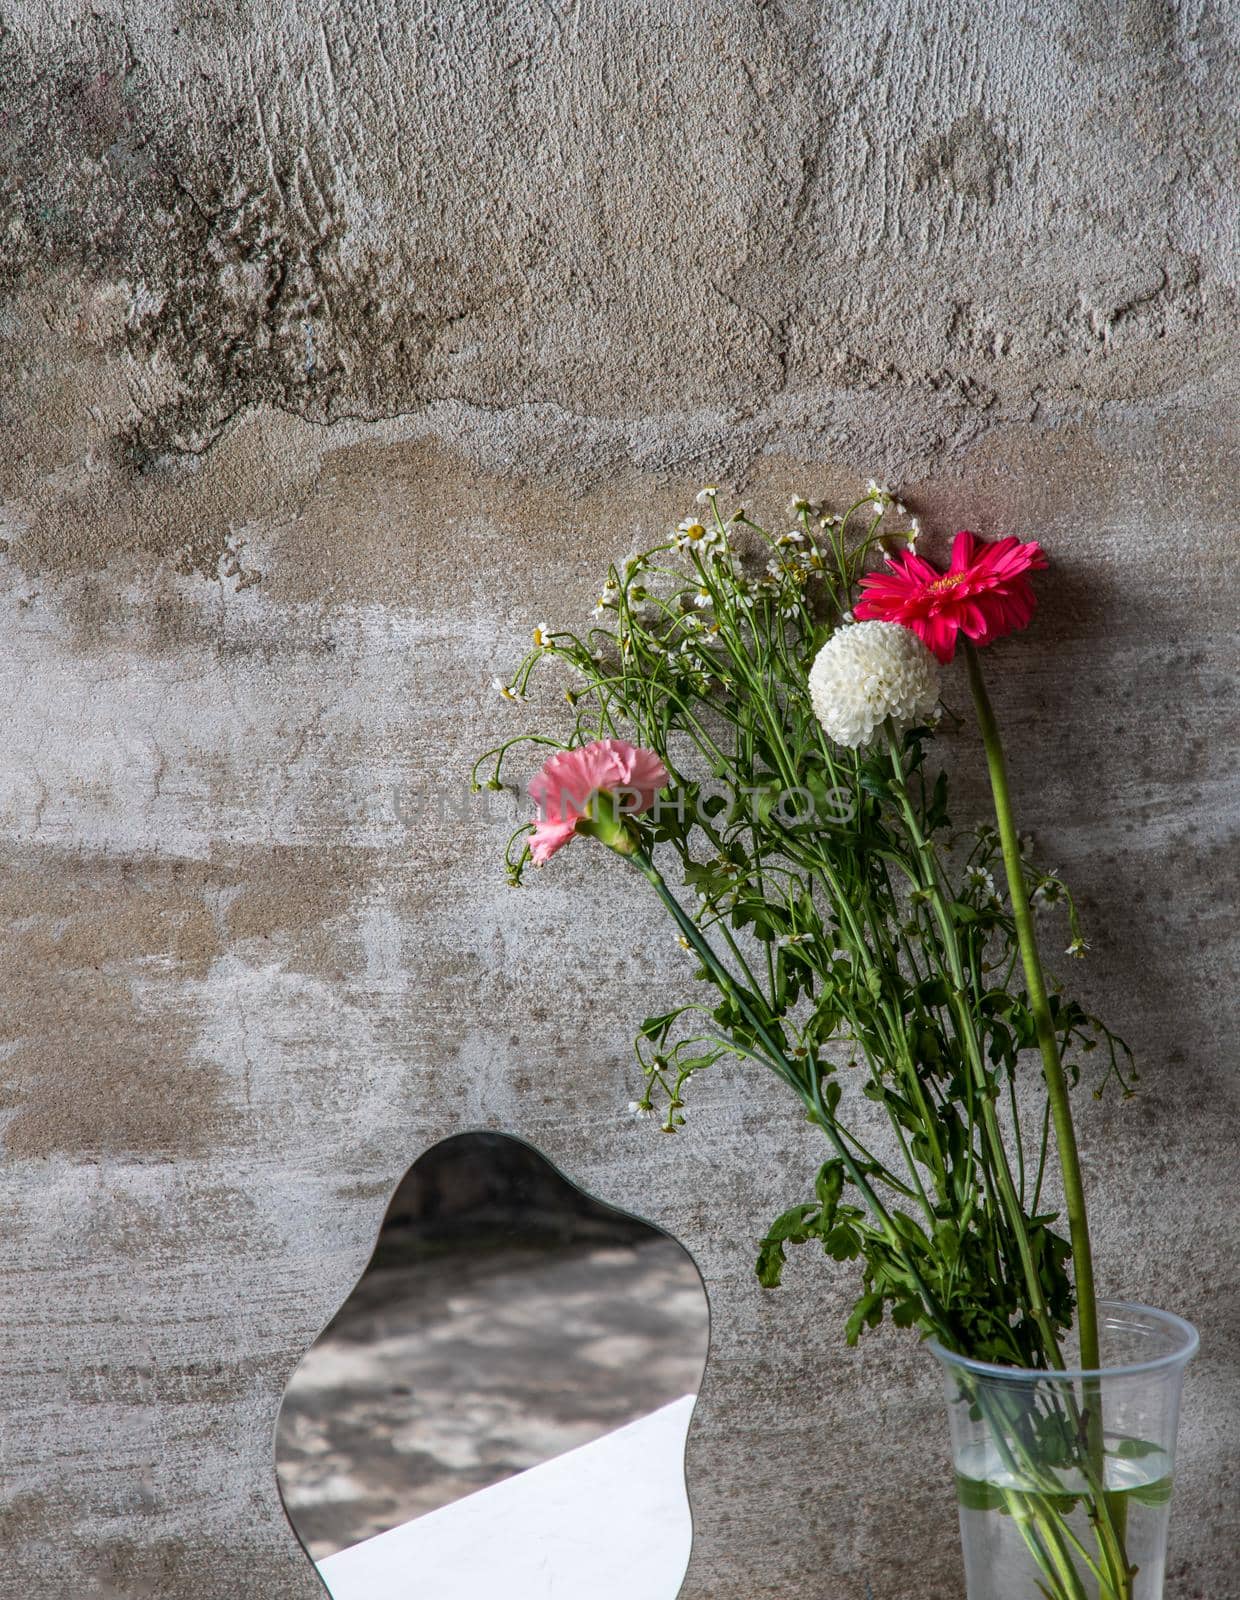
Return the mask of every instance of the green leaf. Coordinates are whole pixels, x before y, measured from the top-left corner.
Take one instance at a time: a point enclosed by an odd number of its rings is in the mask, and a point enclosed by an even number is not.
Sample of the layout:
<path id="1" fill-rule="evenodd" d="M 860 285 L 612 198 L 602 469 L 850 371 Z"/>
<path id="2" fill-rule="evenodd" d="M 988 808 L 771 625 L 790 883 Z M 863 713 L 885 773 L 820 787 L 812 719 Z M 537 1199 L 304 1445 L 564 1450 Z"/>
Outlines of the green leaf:
<path id="1" fill-rule="evenodd" d="M 1153 1482 L 1132 1487 L 1114 1495 L 1108 1495 L 1108 1499 L 1129 1500 L 1148 1507 L 1158 1507 L 1166 1504 L 1170 1501 L 1173 1491 L 1173 1476 L 1169 1474 Z"/>
<path id="2" fill-rule="evenodd" d="M 755 1269 L 760 1282 L 770 1288 L 779 1286 L 786 1261 L 785 1244 L 802 1244 L 821 1232 L 824 1225 L 823 1215 L 818 1204 L 809 1202 L 791 1208 L 776 1218 L 760 1243 Z"/>
<path id="3" fill-rule="evenodd" d="M 789 1209 L 776 1218 L 769 1228 L 763 1243 L 790 1240 L 797 1242 L 805 1242 L 810 1236 L 810 1228 L 807 1224 L 807 1219 L 812 1215 L 816 1217 L 819 1207 L 813 1203 L 805 1203 Z"/>
<path id="4" fill-rule="evenodd" d="M 768 1288 L 780 1287 L 785 1259 L 784 1244 L 780 1241 L 765 1241 L 760 1248 L 755 1267 L 756 1274 L 763 1287 Z"/>
<path id="5" fill-rule="evenodd" d="M 844 1180 L 844 1164 L 840 1159 L 834 1159 L 824 1164 L 819 1171 L 815 1184 L 815 1192 L 822 1208 L 823 1216 L 833 1218 L 843 1192 Z M 828 1095 L 831 1088 L 838 1088 L 838 1085 L 828 1085 Z"/>
<path id="6" fill-rule="evenodd" d="M 862 1296 L 856 1303 L 846 1323 L 845 1330 L 847 1344 L 851 1347 L 857 1344 L 864 1327 L 876 1328 L 882 1320 L 883 1297 L 881 1293 L 871 1292 Z"/>
<path id="7" fill-rule="evenodd" d="M 932 795 L 925 817 L 925 831 L 932 834 L 940 828 L 951 824 L 947 811 L 947 777 L 945 771 L 940 771 L 936 778 Z"/>
<path id="8" fill-rule="evenodd" d="M 924 1231 L 916 1221 L 904 1212 L 895 1208 L 891 1214 L 893 1223 L 897 1231 L 908 1244 L 919 1254 L 927 1254 L 930 1250 L 930 1242 Z"/>
<path id="9" fill-rule="evenodd" d="M 1159 1453 L 1161 1447 L 1149 1441 L 1127 1437 L 1120 1440 L 1117 1445 L 1106 1450 L 1106 1454 L 1121 1459 L 1141 1459 L 1150 1455 Z"/>
<path id="10" fill-rule="evenodd" d="M 958 1503 L 963 1509 L 984 1512 L 995 1510 L 1007 1511 L 1003 1492 L 990 1483 L 956 1473 L 956 1489 Z"/>
<path id="11" fill-rule="evenodd" d="M 677 1018 L 681 1014 L 679 1008 L 669 1012 L 647 1017 L 640 1026 L 640 1034 L 648 1039 L 657 1042 L 662 1042 L 666 1037 L 668 1031 Z"/>
<path id="12" fill-rule="evenodd" d="M 856 1230 L 847 1224 L 837 1223 L 823 1239 L 824 1250 L 835 1259 L 841 1261 L 854 1259 L 862 1251 L 861 1239 Z"/>

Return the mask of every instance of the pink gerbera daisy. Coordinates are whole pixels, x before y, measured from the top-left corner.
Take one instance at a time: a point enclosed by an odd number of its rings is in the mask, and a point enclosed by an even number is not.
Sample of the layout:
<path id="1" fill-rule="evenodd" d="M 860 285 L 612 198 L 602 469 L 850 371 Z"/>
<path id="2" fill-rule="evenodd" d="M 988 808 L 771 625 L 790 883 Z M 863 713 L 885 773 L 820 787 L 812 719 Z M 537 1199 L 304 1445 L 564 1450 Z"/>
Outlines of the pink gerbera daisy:
<path id="1" fill-rule="evenodd" d="M 869 573 L 860 580 L 863 595 L 853 610 L 857 619 L 894 622 L 912 629 L 944 664 L 953 660 L 959 631 L 980 647 L 1028 625 L 1037 603 L 1028 572 L 1049 565 L 1037 542 L 1022 542 L 1010 536 L 994 541 L 981 540 L 968 530 L 956 533 L 950 567 L 945 574 L 910 550 L 887 558 L 888 572 Z"/>
<path id="2" fill-rule="evenodd" d="M 601 823 L 597 797 L 606 793 L 613 799 L 612 811 L 622 817 L 641 814 L 653 806 L 657 792 L 670 782 L 669 774 L 656 753 L 622 740 L 609 738 L 553 755 L 527 786 L 539 813 L 529 844 L 532 859 L 540 866 L 572 839 L 581 822 Z"/>

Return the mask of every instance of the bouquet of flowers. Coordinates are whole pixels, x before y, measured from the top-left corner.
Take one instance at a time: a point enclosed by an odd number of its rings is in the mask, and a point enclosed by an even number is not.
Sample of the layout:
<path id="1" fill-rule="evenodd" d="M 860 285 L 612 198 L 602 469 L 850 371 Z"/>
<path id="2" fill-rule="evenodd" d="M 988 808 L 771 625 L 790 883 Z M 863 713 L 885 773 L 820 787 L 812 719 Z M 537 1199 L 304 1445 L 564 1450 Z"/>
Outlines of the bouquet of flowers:
<path id="1" fill-rule="evenodd" d="M 985 685 L 979 651 L 1030 622 L 1036 604 L 1030 574 L 1047 564 L 1037 543 L 957 534 L 945 573 L 917 553 L 918 524 L 876 484 L 840 515 L 798 498 L 775 535 L 707 489 L 671 537 L 610 567 L 588 628 L 535 630 L 532 648 L 501 693 L 521 702 L 536 672 L 563 669 L 570 716 L 564 733 L 523 732 L 487 752 L 474 769 L 473 787 L 501 787 L 516 750 L 553 748 L 527 787 L 537 812 L 507 843 L 512 883 L 581 836 L 601 843 L 622 869 L 642 874 L 695 962 L 700 996 L 643 1019 L 635 1041 L 643 1088 L 631 1109 L 673 1132 L 684 1122 L 691 1085 L 727 1056 L 775 1073 L 826 1142 L 814 1187 L 773 1220 L 758 1248 L 757 1277 L 778 1286 L 788 1248 L 814 1243 L 834 1261 L 856 1263 L 860 1289 L 844 1331 L 850 1345 L 885 1318 L 922 1332 L 952 1367 L 949 1394 L 962 1408 L 956 1465 L 962 1517 L 982 1520 L 992 1544 L 970 1567 L 970 1594 L 1135 1600 L 1158 1543 L 1170 1486 L 1164 1444 L 1108 1431 L 1099 1397 L 1100 1321 L 1070 1095 L 1085 1057 L 1095 1051 L 1094 1091 L 1133 1092 L 1131 1052 L 1111 1029 L 1044 977 L 1034 909 L 1060 906 L 1069 958 L 1087 950 L 1069 889 L 1017 833 L 999 731 Z M 995 815 L 967 831 L 954 824 L 947 774 L 933 763 L 942 671 L 960 652 L 985 749 Z M 1032 1380 L 1011 1395 L 987 1386 L 987 1375 L 1010 1370 Z M 1058 1161 L 1064 1221 L 1047 1200 L 1048 1171 Z M 1018 1573 L 1010 1589 L 993 1587 L 999 1564 Z"/>

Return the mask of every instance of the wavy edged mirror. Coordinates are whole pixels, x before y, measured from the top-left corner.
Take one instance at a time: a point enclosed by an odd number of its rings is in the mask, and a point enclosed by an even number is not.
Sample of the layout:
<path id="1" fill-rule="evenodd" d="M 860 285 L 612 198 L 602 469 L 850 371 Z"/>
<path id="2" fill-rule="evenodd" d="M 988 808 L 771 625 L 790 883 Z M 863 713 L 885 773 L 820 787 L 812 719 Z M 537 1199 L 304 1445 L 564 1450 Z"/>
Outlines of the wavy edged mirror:
<path id="1" fill-rule="evenodd" d="M 472 1131 L 443 1140 L 416 1160 L 392 1196 L 370 1261 L 349 1297 L 300 1364 L 285 1390 L 277 1427 L 276 1472 L 288 1517 L 333 1600 L 540 1600 L 569 1595 L 599 1600 L 676 1600 L 688 1562 L 693 1530 L 684 1478 L 684 1442 L 708 1347 L 708 1309 L 701 1278 L 688 1252 L 666 1233 L 581 1191 L 530 1145 L 506 1135 Z"/>

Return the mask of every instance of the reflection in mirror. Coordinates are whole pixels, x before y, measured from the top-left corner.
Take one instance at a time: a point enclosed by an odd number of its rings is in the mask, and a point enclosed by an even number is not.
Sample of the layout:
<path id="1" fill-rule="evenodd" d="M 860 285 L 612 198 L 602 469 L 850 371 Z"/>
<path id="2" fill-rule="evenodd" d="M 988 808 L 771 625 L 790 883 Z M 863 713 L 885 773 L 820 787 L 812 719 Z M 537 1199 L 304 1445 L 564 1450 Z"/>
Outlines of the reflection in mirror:
<path id="1" fill-rule="evenodd" d="M 391 1200 L 372 1259 L 346 1303 L 301 1363 L 285 1392 L 277 1432 L 277 1471 L 288 1516 L 335 1600 L 542 1600 L 570 1594 L 608 1600 L 673 1600 L 681 1587 L 692 1537 L 683 1470 L 684 1438 L 706 1357 L 709 1312 L 700 1278 L 684 1247 L 655 1228 L 582 1193 L 530 1146 L 504 1135 L 469 1132 L 443 1141 L 416 1161 Z"/>

